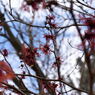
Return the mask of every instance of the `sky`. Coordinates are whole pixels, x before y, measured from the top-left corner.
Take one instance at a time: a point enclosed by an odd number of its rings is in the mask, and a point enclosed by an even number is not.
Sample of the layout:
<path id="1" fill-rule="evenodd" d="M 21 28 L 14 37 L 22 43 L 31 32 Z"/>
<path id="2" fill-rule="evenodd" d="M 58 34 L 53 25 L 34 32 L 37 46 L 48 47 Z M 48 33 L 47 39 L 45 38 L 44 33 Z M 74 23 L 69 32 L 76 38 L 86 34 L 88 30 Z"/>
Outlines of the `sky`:
<path id="1" fill-rule="evenodd" d="M 63 71 L 63 69 L 66 69 L 64 68 L 64 64 L 61 69 L 62 69 L 62 74 L 64 74 L 64 75 L 67 74 L 68 71 L 68 74 L 71 73 L 71 71 L 73 71 L 75 66 L 74 65 L 76 64 L 76 59 L 77 57 L 82 55 L 82 52 L 81 51 L 77 51 L 77 50 L 72 48 L 72 49 L 70 49 L 71 47 L 68 47 L 68 49 L 69 51 L 67 52 L 68 54 L 67 54 L 69 56 L 69 53 L 73 54 L 67 60 L 65 60 L 65 62 L 63 64 L 65 63 L 66 64 L 66 63 L 69 63 L 66 71 Z M 68 40 L 73 41 L 73 43 L 72 43 L 74 45 L 75 43 L 79 43 L 79 39 L 78 40 L 76 35 L 78 34 L 75 34 L 74 32 L 77 30 L 73 27 L 70 28 L 70 32 L 68 30 L 66 39 L 65 39 L 66 41 L 61 44 L 66 44 L 68 46 Z M 18 73 L 20 72 L 20 69 L 19 70 L 15 68 L 16 67 L 18 68 L 20 66 L 16 64 L 19 64 L 20 62 L 19 62 L 18 57 L 16 57 L 16 55 L 12 56 L 11 54 L 8 58 L 9 59 L 9 61 L 11 63 L 13 62 L 13 60 L 16 60 L 15 63 L 12 65 L 14 69 Z M 16 10 L 19 10 L 20 7 L 22 2 L 22 0 L 11 0 L 11 7 L 16 9 Z M 40 20 L 37 20 L 37 22 L 35 22 L 35 24 L 40 24 L 40 23 L 43 23 L 45 19 L 43 20 L 43 16 L 45 16 L 46 14 L 44 14 L 44 11 L 40 10 L 40 11 L 38 11 L 37 15 L 35 16 L 40 17 Z M 77 78 L 79 78 L 78 70 L 77 69 L 71 74 L 71 77 L 75 83 L 77 88 L 78 87 L 78 84 L 77 84 Z M 76 36 L 75 40 L 73 41 L 73 39 L 72 36 L 70 36 L 71 33 L 74 33 L 73 37 L 75 37 Z M 9 0 L 3 0 L 4 3 L 7 4 Z M 26 14 L 23 14 L 23 16 L 26 16 L 27 17 L 27 15 Z M 64 50 L 64 46 L 62 47 L 63 48 L 63 51 L 66 51 Z M 72 67 L 72 70 L 71 70 L 71 67 Z M 70 67 L 69 64 L 71 65 Z M 47 12 L 47 14 L 49 13 Z M 71 52 L 69 52 L 70 50 Z M 25 81 L 27 83 L 27 81 Z M 64 52 L 63 52 L 64 55 Z M 71 70 L 71 71 L 68 70 Z M 43 21 L 41 22 L 41 21 Z M 73 76 L 75 76 L 73 77 Z M 22 12 L 23 13 L 23 12 Z M 69 53 L 68 53 L 69 52 Z M 15 57 L 14 56 L 15 56 Z M 66 76 L 67 77 L 67 76 Z"/>

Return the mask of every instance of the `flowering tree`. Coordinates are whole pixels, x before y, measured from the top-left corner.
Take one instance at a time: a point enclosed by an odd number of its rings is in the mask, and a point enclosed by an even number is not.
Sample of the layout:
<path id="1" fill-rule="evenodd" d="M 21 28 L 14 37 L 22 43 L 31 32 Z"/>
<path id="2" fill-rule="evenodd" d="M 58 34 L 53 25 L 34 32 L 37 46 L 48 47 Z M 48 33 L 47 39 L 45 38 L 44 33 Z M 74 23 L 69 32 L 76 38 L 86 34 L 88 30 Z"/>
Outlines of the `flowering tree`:
<path id="1" fill-rule="evenodd" d="M 1 48 L 0 52 L 2 57 L 0 61 L 0 85 L 1 91 L 0 95 L 12 95 L 12 93 L 19 95 L 82 95 L 84 92 L 88 95 L 95 95 L 94 87 L 95 79 L 94 74 L 95 76 L 95 64 L 94 66 L 95 58 L 95 27 L 94 29 L 95 24 L 94 5 L 93 5 L 95 1 L 93 0 L 37 0 L 17 0 L 22 3 L 17 9 L 12 6 L 12 0 L 1 0 L 0 3 L 0 42 Z M 15 68 L 14 64 L 18 65 Z"/>

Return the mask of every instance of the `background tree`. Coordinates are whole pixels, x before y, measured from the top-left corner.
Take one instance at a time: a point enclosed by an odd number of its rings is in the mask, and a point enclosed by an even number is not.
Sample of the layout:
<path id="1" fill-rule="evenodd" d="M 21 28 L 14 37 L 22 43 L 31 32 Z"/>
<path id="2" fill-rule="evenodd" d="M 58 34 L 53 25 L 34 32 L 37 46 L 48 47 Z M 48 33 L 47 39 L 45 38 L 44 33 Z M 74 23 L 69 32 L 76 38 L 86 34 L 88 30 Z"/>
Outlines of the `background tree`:
<path id="1" fill-rule="evenodd" d="M 12 0 L 1 0 L 0 3 L 0 45 L 1 52 L 0 70 L 0 74 L 1 80 L 0 78 L 1 95 L 6 95 L 14 93 L 18 95 L 76 95 L 82 95 L 84 92 L 88 95 L 95 95 L 94 87 L 95 79 L 94 74 L 95 68 L 94 64 L 95 60 L 95 30 L 94 25 L 95 27 L 94 9 L 95 11 L 94 4 L 95 0 L 61 0 L 17 0 L 22 3 L 19 8 L 14 8 Z"/>

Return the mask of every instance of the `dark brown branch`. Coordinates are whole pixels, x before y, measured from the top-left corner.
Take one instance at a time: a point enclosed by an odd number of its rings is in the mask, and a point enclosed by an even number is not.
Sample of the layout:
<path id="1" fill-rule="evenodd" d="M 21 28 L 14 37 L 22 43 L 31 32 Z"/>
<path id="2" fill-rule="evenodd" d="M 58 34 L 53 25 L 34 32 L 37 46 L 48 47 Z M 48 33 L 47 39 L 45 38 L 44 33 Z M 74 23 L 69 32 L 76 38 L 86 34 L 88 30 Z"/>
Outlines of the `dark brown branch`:
<path id="1" fill-rule="evenodd" d="M 28 74 L 15 74 L 18 76 L 27 76 L 36 78 L 41 80 L 48 81 L 52 81 L 61 82 L 75 90 L 80 91 L 78 92 L 83 92 L 89 94 L 89 91 L 86 91 L 75 87 L 64 81 L 59 79 L 49 79 L 37 76 Z M 91 95 L 95 95 L 95 94 L 93 94 Z"/>

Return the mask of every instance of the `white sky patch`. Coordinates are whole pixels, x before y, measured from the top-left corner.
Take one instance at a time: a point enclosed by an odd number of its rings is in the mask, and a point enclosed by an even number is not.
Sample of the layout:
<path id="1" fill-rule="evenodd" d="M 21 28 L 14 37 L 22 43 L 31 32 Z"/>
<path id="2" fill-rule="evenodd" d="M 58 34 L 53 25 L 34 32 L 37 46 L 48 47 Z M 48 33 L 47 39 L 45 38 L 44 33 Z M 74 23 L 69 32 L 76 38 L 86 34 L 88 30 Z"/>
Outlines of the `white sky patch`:
<path id="1" fill-rule="evenodd" d="M 12 8 L 16 8 L 16 9 L 20 7 L 23 0 L 6 0 L 2 0 L 4 4 L 5 4 L 9 5 L 9 1 L 11 2 L 11 6 Z"/>
<path id="2" fill-rule="evenodd" d="M 65 37 L 67 38 L 64 38 L 63 42 L 62 45 L 63 43 L 62 47 L 61 52 L 63 51 L 62 55 L 67 57 L 62 61 L 65 61 L 61 64 L 63 64 L 61 67 L 61 74 L 64 75 L 65 78 L 69 78 L 67 77 L 69 74 L 72 80 L 75 84 L 76 87 L 80 86 L 79 85 L 79 80 L 78 79 L 80 78 L 79 69 L 77 65 L 76 67 L 77 61 L 75 60 L 79 57 L 82 57 L 83 52 L 79 50 L 78 49 L 78 45 L 80 45 L 81 41 L 78 35 L 77 31 L 75 27 L 71 27 L 71 29 L 70 27 L 66 33 L 66 35 L 69 35 Z M 71 43 L 71 47 L 70 45 Z"/>

